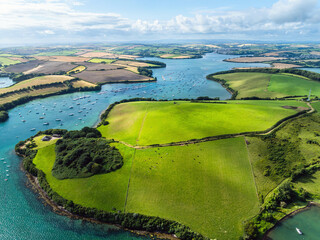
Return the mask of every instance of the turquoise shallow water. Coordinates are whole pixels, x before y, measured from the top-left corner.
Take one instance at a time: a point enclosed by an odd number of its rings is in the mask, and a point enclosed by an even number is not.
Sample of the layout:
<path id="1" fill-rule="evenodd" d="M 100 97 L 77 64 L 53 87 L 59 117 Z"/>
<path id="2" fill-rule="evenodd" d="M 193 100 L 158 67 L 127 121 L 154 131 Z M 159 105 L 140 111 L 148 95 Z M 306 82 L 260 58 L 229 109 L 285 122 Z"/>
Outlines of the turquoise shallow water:
<path id="1" fill-rule="evenodd" d="M 303 70 L 312 71 L 313 72 L 320 73 L 320 68 L 300 68 Z"/>
<path id="2" fill-rule="evenodd" d="M 320 229 L 319 225 L 320 221 L 320 208 L 314 206 L 309 209 L 305 211 L 299 213 L 289 218 L 285 221 L 278 225 L 268 236 L 273 240 L 298 240 L 302 239 L 307 240 L 320 240 Z M 296 228 L 299 228 L 303 234 L 299 235 L 296 230 Z"/>
<path id="3" fill-rule="evenodd" d="M 0 77 L 0 88 L 3 88 L 13 85 L 14 82 L 8 77 Z"/>
<path id="4" fill-rule="evenodd" d="M 0 220 L 0 239 L 17 239 L 21 240 L 28 239 L 140 239 L 145 237 L 136 237 L 130 233 L 105 225 L 97 225 L 76 220 L 71 220 L 51 212 L 50 208 L 44 205 L 31 190 L 26 187 L 26 178 L 19 168 L 21 161 L 14 153 L 14 146 L 18 141 L 26 139 L 40 130 L 52 128 L 79 129 L 85 126 L 93 126 L 98 120 L 99 115 L 109 104 L 122 99 L 137 97 L 152 97 L 157 99 L 194 98 L 201 96 L 219 97 L 223 99 L 229 98 L 230 94 L 216 82 L 205 80 L 207 74 L 236 67 L 251 66 L 266 66 L 262 64 L 244 64 L 223 62 L 222 60 L 233 56 L 213 54 L 207 54 L 204 58 L 188 60 L 159 60 L 167 63 L 167 67 L 163 69 L 154 69 L 154 75 L 158 78 L 158 82 L 150 83 L 122 84 L 104 85 L 101 91 L 97 92 L 76 93 L 36 100 L 17 107 L 9 112 L 10 119 L 6 122 L 0 124 Z M 43 125 L 46 121 L 50 125 Z M 36 131 L 31 131 L 34 127 Z"/>

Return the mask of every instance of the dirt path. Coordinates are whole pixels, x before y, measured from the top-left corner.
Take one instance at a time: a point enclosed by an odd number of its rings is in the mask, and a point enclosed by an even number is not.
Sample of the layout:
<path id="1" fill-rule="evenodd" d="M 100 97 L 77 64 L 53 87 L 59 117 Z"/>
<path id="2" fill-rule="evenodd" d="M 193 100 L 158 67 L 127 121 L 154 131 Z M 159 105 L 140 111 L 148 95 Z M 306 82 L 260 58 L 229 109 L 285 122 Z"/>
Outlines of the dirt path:
<path id="1" fill-rule="evenodd" d="M 141 125 L 138 136 L 136 140 L 136 144 L 137 146 L 141 135 L 144 124 L 148 114 L 148 106 L 150 105 L 147 105 L 147 107 L 145 115 L 141 124 Z"/>

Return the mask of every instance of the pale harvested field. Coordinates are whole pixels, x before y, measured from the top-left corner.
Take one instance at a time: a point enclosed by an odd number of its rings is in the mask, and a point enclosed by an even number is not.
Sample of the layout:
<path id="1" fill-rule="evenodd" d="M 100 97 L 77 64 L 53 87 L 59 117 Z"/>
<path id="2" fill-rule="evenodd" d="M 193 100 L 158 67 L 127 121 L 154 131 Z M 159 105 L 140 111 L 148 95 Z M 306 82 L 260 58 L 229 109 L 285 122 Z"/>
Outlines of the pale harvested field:
<path id="1" fill-rule="evenodd" d="M 284 53 L 289 51 L 273 51 L 275 52 L 271 52 L 263 54 L 263 55 L 268 57 L 275 56 L 279 56 L 280 53 Z"/>
<path id="2" fill-rule="evenodd" d="M 104 57 L 109 53 L 103 52 L 87 52 L 83 54 L 80 55 L 83 57 L 90 57 L 88 58 L 99 57 L 97 58 L 101 57 Z"/>
<path id="3" fill-rule="evenodd" d="M 47 84 L 54 83 L 62 83 L 69 80 L 73 79 L 73 77 L 62 75 L 50 75 L 48 76 L 43 76 L 34 78 L 20 82 L 12 86 L 5 88 L 0 89 L 0 94 L 16 91 L 24 88 Z"/>
<path id="4" fill-rule="evenodd" d="M 76 81 L 72 82 L 72 86 L 76 88 L 85 87 L 95 87 L 96 85 L 92 83 L 82 80 L 78 80 L 80 81 Z"/>
<path id="5" fill-rule="evenodd" d="M 213 48 L 220 48 L 220 47 L 216 45 L 208 44 L 209 45 L 205 45 L 205 46 Z"/>
<path id="6" fill-rule="evenodd" d="M 22 63 L 30 61 L 29 59 L 18 57 L 8 57 L 9 59 L 22 62 Z"/>
<path id="7" fill-rule="evenodd" d="M 91 58 L 82 57 L 72 56 L 34 56 L 35 58 L 39 60 L 50 61 L 67 62 L 82 62 L 90 60 Z"/>
<path id="8" fill-rule="evenodd" d="M 173 59 L 188 59 L 192 57 L 190 56 L 176 56 L 178 57 L 173 57 Z"/>
<path id="9" fill-rule="evenodd" d="M 273 64 L 273 68 L 281 69 L 294 68 L 301 67 L 301 66 L 293 64 L 279 63 L 273 63 L 272 66 Z"/>
<path id="10" fill-rule="evenodd" d="M 125 66 L 140 67 L 146 67 L 151 66 L 147 63 L 142 62 L 126 61 L 120 60 L 115 62 L 112 64 L 127 65 Z"/>
<path id="11" fill-rule="evenodd" d="M 265 62 L 267 61 L 282 60 L 286 58 L 274 57 L 236 57 L 238 58 L 225 59 L 225 61 L 232 62 L 246 63 L 250 63 Z"/>
<path id="12" fill-rule="evenodd" d="M 120 70 L 104 71 L 87 71 L 87 70 L 77 74 L 73 74 L 72 76 L 77 77 L 86 81 L 93 83 L 109 83 L 122 82 L 126 82 L 131 81 L 129 82 L 142 81 L 148 81 L 153 79 L 151 78 L 140 75 L 134 73 L 123 69 L 118 69 Z"/>
<path id="13" fill-rule="evenodd" d="M 118 58 L 123 59 L 134 59 L 139 57 L 140 56 L 132 55 L 118 55 Z"/>
<path id="14" fill-rule="evenodd" d="M 311 51 L 313 52 L 310 52 L 310 54 L 315 55 L 319 55 L 320 57 L 320 52 L 315 51 Z"/>
<path id="15" fill-rule="evenodd" d="M 63 84 L 61 84 L 61 86 L 50 87 L 41 89 L 33 90 L 29 90 L 18 93 L 13 93 L 6 97 L 0 97 L 0 104 L 8 103 L 21 98 L 23 97 L 30 96 L 47 95 L 53 93 L 59 92 L 59 91 L 67 89 L 68 87 Z"/>
<path id="16" fill-rule="evenodd" d="M 138 74 L 139 74 L 137 67 L 133 67 L 129 66 L 130 67 L 126 67 L 125 69 L 135 73 Z"/>
<path id="17" fill-rule="evenodd" d="M 177 56 L 174 54 L 163 54 L 165 55 L 161 55 L 160 58 L 164 58 L 177 59 L 188 59 L 192 57 L 188 55 L 181 55 Z"/>

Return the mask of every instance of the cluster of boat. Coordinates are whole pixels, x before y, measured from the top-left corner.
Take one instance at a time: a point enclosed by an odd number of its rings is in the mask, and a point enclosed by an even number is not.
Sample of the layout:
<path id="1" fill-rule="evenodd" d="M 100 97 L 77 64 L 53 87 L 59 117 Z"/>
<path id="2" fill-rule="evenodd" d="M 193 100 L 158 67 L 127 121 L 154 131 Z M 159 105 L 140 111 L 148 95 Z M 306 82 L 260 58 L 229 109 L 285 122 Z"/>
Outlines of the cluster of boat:
<path id="1" fill-rule="evenodd" d="M 4 181 L 8 181 L 9 173 L 9 171 L 10 165 L 7 165 L 7 161 L 6 163 L 5 158 L 0 158 L 0 161 L 4 163 L 2 164 L 4 164 L 6 169 L 5 170 L 5 177 Z"/>

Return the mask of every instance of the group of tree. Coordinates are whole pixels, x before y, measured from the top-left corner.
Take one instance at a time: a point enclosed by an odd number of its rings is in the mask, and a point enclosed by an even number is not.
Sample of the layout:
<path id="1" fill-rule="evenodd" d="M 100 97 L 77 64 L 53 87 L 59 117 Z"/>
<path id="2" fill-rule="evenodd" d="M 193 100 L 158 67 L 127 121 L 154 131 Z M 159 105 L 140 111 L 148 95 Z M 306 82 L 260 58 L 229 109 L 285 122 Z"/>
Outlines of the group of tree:
<path id="1" fill-rule="evenodd" d="M 55 147 L 56 157 L 52 172 L 53 176 L 59 179 L 89 177 L 96 174 L 108 173 L 109 172 L 114 171 L 122 167 L 123 163 L 123 159 L 118 149 L 110 145 L 108 141 L 101 137 L 101 133 L 95 128 L 86 127 L 81 130 L 70 131 L 63 135 L 63 138 L 58 140 Z"/>
<path id="2" fill-rule="evenodd" d="M 0 122 L 5 122 L 9 117 L 8 112 L 6 111 L 0 111 Z"/>

